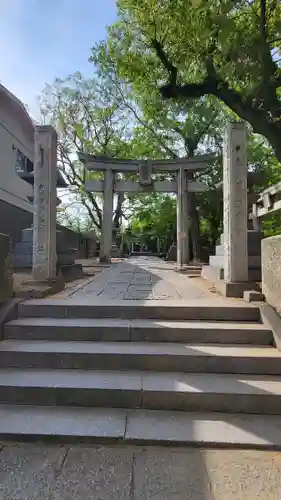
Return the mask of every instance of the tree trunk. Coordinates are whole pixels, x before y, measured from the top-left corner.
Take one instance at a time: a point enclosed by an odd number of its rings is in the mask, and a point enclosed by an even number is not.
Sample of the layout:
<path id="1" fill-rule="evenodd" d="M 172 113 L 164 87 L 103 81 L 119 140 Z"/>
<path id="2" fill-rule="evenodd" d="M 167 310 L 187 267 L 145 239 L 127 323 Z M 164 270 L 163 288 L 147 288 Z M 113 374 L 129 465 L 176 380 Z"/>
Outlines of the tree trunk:
<path id="1" fill-rule="evenodd" d="M 200 260 L 201 252 L 200 230 L 198 213 L 196 208 L 197 206 L 196 194 L 189 192 L 188 195 L 188 211 L 190 224 L 190 228 L 189 230 L 191 242 L 192 254 L 192 260 L 196 261 Z M 189 152 L 188 157 L 194 156 L 194 151 L 196 146 L 192 147 L 190 144 L 189 148 Z M 187 175 L 188 181 L 194 180 L 194 172 L 188 172 Z"/>
<path id="2" fill-rule="evenodd" d="M 279 161 L 281 161 L 281 142 L 280 138 L 281 136 L 280 113 L 280 103 L 276 104 L 276 109 L 264 110 L 266 109 L 260 109 L 253 106 L 253 102 L 249 99 L 248 100 L 242 99 L 239 93 L 229 88 L 226 84 L 218 92 L 214 94 L 221 100 L 241 118 L 251 124 L 254 132 L 260 134 L 265 137 L 273 148 L 276 156 Z M 274 115 L 280 117 L 274 121 L 270 116 L 270 112 Z"/>
<path id="3" fill-rule="evenodd" d="M 196 261 L 200 260 L 201 252 L 200 232 L 198 212 L 197 213 L 196 206 L 197 206 L 195 193 L 189 193 L 188 200 L 188 207 L 190 223 L 190 232 L 192 252 L 192 260 Z"/>

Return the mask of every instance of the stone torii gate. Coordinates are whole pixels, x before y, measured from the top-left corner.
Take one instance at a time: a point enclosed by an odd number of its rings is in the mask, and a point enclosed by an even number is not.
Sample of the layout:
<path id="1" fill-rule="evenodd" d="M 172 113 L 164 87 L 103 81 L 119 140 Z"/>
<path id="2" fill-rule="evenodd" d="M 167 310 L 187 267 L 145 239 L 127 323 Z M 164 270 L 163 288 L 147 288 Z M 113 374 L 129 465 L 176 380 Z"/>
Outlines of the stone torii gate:
<path id="1" fill-rule="evenodd" d="M 109 262 L 111 257 L 112 239 L 112 222 L 114 193 L 131 193 L 154 192 L 177 193 L 177 264 L 181 266 L 190 262 L 188 233 L 189 225 L 188 202 L 188 192 L 204 192 L 208 188 L 203 182 L 188 181 L 188 174 L 199 170 L 203 170 L 215 159 L 215 155 L 201 155 L 190 158 L 182 158 L 174 160 L 122 160 L 79 153 L 79 158 L 89 171 L 101 171 L 105 174 L 103 180 L 88 180 L 85 184 L 86 191 L 103 193 L 103 214 L 100 253 L 100 261 Z M 169 180 L 159 181 L 153 179 L 153 173 L 172 172 L 176 174 L 176 180 Z M 116 180 L 116 173 L 136 173 L 138 181 L 130 180 Z"/>

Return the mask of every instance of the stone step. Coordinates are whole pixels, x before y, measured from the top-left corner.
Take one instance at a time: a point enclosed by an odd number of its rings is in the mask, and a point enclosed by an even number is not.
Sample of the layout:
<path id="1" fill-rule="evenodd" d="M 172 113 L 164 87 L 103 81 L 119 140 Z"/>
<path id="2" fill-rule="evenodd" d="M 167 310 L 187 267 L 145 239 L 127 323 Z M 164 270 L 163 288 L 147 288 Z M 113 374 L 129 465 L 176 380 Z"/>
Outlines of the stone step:
<path id="1" fill-rule="evenodd" d="M 63 369 L 96 370 L 131 370 L 165 372 L 222 373 L 281 375 L 281 352 L 274 348 L 267 346 L 261 347 L 221 345 L 201 345 L 166 343 L 84 342 L 30 341 L 6 340 L 0 343 L 0 367 L 5 368 L 26 368 Z"/>
<path id="2" fill-rule="evenodd" d="M 19 405 L 0 405 L 0 439 L 10 439 L 14 441 L 31 440 L 69 442 L 117 442 L 127 444 L 133 443 L 141 445 L 185 445 L 211 447 L 251 448 L 265 450 L 281 450 L 281 432 L 280 417 L 268 415 L 209 413 L 195 413 L 146 410 L 131 410 L 100 408 L 30 406 Z"/>
<path id="3" fill-rule="evenodd" d="M 130 329 L 132 321 L 123 319 L 103 318 L 56 318 L 48 317 L 44 318 L 38 317 L 22 317 L 4 324 L 4 339 L 34 340 L 80 341 L 130 341 L 131 336 Z M 257 338 L 261 338 L 265 341 L 265 336 L 271 342 L 269 332 L 270 331 L 257 328 L 258 331 Z M 263 326 L 258 323 L 258 327 Z M 266 332 L 264 337 L 263 332 Z"/>
<path id="4" fill-rule="evenodd" d="M 198 374 L 109 371 L 21 369 L 0 369 L 0 403 L 50 406 L 67 405 L 71 406 L 125 408 L 136 408 L 160 410 L 207 412 L 246 413 L 259 414 L 263 413 L 281 415 L 281 377 L 273 376 L 266 376 L 223 374 Z"/>
<path id="5" fill-rule="evenodd" d="M 235 302 L 217 299 L 213 299 L 208 301 L 160 300 L 130 300 L 118 301 L 112 300 L 109 302 L 100 301 L 95 302 L 85 299 L 81 299 L 78 305 L 72 298 L 67 299 L 37 299 L 25 301 L 20 303 L 18 308 L 19 312 L 19 316 L 32 317 L 47 317 L 60 318 L 64 317 L 73 318 L 111 318 L 134 319 L 160 319 L 183 320 L 238 321 L 260 321 L 260 313 L 259 308 L 252 305 L 248 305 L 241 302 Z"/>
<path id="6" fill-rule="evenodd" d="M 103 371 L 36 369 L 0 369 L 0 403 L 41 405 L 48 406 L 66 405 L 120 408 L 137 408 L 141 406 L 142 372 L 118 371 Z"/>
<path id="7" fill-rule="evenodd" d="M 281 376 L 257 376 L 253 375 L 196 373 L 187 374 L 179 373 L 147 373 L 143 376 L 142 387 L 142 409 L 206 412 L 247 413 L 257 414 L 264 413 L 281 415 Z"/>
<path id="8" fill-rule="evenodd" d="M 24 317 L 5 323 L 4 334 L 5 339 L 34 340 L 79 341 L 95 341 L 170 342 L 201 343 L 245 344 L 262 345 L 271 345 L 273 341 L 272 331 L 260 323 L 250 322 L 246 323 L 238 322 L 176 321 L 150 320 L 130 320 L 103 318 L 40 318 Z"/>

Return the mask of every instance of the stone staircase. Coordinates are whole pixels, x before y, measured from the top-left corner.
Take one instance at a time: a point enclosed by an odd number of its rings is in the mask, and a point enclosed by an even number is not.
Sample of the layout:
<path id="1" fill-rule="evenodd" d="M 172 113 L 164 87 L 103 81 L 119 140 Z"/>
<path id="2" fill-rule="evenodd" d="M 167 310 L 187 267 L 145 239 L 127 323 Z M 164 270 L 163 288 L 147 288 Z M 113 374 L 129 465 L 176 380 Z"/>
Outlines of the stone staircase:
<path id="1" fill-rule="evenodd" d="M 89 304 L 85 301 L 78 304 L 70 300 L 47 299 L 26 301 L 19 305 L 19 318 L 5 324 L 4 339 L 0 344 L 0 437 L 16 439 L 56 438 L 60 440 L 117 440 L 121 442 L 234 446 L 268 448 L 281 448 L 281 353 L 274 347 L 272 331 L 262 324 L 258 307 L 238 302 L 204 302 L 150 301 L 133 301 Z"/>

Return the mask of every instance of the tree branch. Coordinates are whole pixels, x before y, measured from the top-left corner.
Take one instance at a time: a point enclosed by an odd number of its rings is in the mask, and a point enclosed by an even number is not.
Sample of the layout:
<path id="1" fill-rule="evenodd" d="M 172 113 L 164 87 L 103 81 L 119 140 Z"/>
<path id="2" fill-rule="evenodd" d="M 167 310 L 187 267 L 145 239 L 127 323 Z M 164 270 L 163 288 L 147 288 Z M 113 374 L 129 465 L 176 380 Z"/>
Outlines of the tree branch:
<path id="1" fill-rule="evenodd" d="M 168 72 L 169 74 L 169 85 L 172 87 L 176 86 L 177 82 L 178 69 L 174 66 L 168 58 L 161 43 L 155 37 L 151 42 L 152 47 L 154 48 L 158 57 Z"/>
<path id="2" fill-rule="evenodd" d="M 168 99 L 176 97 L 185 97 L 190 99 L 202 97 L 206 95 L 211 94 L 216 95 L 217 89 L 217 82 L 211 82 L 206 79 L 199 83 L 193 83 L 173 86 L 172 88 L 170 84 L 161 87 L 160 90 L 163 97 Z"/>
<path id="3" fill-rule="evenodd" d="M 260 0 L 260 12 L 261 10 L 260 19 L 260 31 L 261 37 L 264 43 L 268 42 L 267 41 L 267 29 L 266 10 L 266 0 Z"/>
<path id="4" fill-rule="evenodd" d="M 101 227 L 102 219 L 102 212 L 97 203 L 92 193 L 88 192 L 83 196 L 81 196 L 81 191 L 84 187 L 84 180 L 79 174 L 76 169 L 74 165 L 65 153 L 62 146 L 59 145 L 60 155 L 61 162 L 63 167 L 63 171 L 66 176 L 69 183 L 74 186 L 79 190 L 80 194 L 81 203 L 85 205 L 84 201 L 86 196 L 92 204 L 98 218 L 98 222 L 94 219 L 94 215 L 92 213 L 91 218 L 94 222 L 99 229 Z M 70 171 L 70 173 L 65 166 L 66 161 Z M 89 206 L 87 209 L 89 213 Z"/>
<path id="5" fill-rule="evenodd" d="M 208 94 L 212 94 L 217 90 L 218 81 L 213 62 L 212 57 L 208 56 L 206 59 L 206 68 L 208 77 L 200 83 L 194 83 L 182 85 L 177 84 L 177 79 L 178 69 L 171 63 L 161 43 L 155 39 L 151 43 L 152 47 L 155 49 L 157 57 L 159 58 L 164 67 L 169 72 L 169 83 L 161 87 L 160 90 L 163 98 L 169 98 L 178 97 L 182 95 L 186 97 L 187 93 L 189 98 L 197 98 Z M 183 95 L 182 93 L 183 87 L 184 89 Z"/>
<path id="6" fill-rule="evenodd" d="M 171 155 L 172 158 L 176 158 L 178 157 L 176 153 L 168 146 L 165 143 L 159 136 L 155 131 L 154 128 L 149 125 L 146 121 L 142 120 L 134 108 L 125 98 L 122 90 L 120 87 L 119 83 L 116 82 L 119 80 L 115 79 L 115 80 L 111 78 L 112 84 L 113 82 L 118 91 L 124 105 L 132 112 L 134 116 L 140 124 L 152 133 L 157 140 L 160 145 L 167 153 Z"/>
<path id="7" fill-rule="evenodd" d="M 90 218 L 97 229 L 101 230 L 101 223 L 98 223 L 95 218 L 92 211 L 91 207 L 88 206 L 86 199 L 81 199 L 81 202 L 86 209 Z"/>
<path id="8" fill-rule="evenodd" d="M 197 148 L 199 143 L 201 140 L 206 134 L 214 119 L 216 115 L 215 111 L 211 116 L 209 120 L 204 124 L 204 127 L 195 134 L 193 138 L 191 140 L 190 138 L 185 136 L 184 132 L 182 131 L 180 127 L 174 127 L 174 131 L 176 131 L 183 139 L 185 144 L 185 148 L 188 155 L 189 156 L 193 156 L 194 153 Z"/>
<path id="9" fill-rule="evenodd" d="M 270 43 L 268 40 L 267 17 L 267 0 L 260 0 L 260 30 L 261 48 L 260 52 L 263 68 L 262 75 L 261 84 L 260 88 L 262 97 L 267 100 L 267 103 L 271 110 L 275 107 L 277 103 L 276 99 L 276 95 L 271 95 L 275 93 L 276 86 L 275 79 L 278 68 L 276 62 L 273 60 L 272 55 L 270 48 Z M 270 87 L 273 90 L 269 90 Z"/>
<path id="10" fill-rule="evenodd" d="M 123 203 L 125 198 L 124 193 L 119 193 L 117 201 L 117 205 L 115 211 L 113 221 L 114 227 L 119 228 L 122 214 L 122 209 Z"/>

